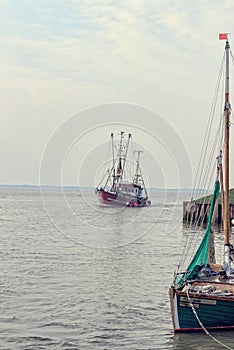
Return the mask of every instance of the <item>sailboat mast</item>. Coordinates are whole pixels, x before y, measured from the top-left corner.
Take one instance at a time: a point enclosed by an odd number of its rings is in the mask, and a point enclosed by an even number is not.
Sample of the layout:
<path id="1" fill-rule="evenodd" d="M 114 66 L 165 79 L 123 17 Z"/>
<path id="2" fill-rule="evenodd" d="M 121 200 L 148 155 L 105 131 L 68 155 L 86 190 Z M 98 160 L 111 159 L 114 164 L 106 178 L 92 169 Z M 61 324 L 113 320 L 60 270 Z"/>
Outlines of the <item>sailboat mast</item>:
<path id="1" fill-rule="evenodd" d="M 224 201 L 225 199 L 224 205 L 225 211 L 224 222 L 225 244 L 225 245 L 229 245 L 230 244 L 229 239 L 229 115 L 230 111 L 229 96 L 229 50 L 230 48 L 229 43 L 227 40 L 225 49 L 226 55 L 226 70 L 225 91 L 225 103 L 224 110 L 225 116 L 224 114 L 225 124 L 225 196 Z"/>
<path id="2" fill-rule="evenodd" d="M 230 266 L 230 241 L 229 237 L 230 233 L 229 206 L 229 137 L 230 117 L 230 113 L 229 90 L 229 55 L 230 47 L 227 39 L 225 48 L 226 58 L 226 68 L 225 91 L 225 102 L 224 111 L 225 133 L 225 140 L 224 144 L 225 150 L 224 154 L 225 166 L 225 177 L 224 175 L 225 183 L 224 208 L 224 233 L 225 255 L 225 260 L 229 270 Z"/>
<path id="3" fill-rule="evenodd" d="M 220 150 L 220 155 L 218 157 L 218 165 L 220 181 L 221 196 L 222 210 L 222 218 L 224 218 L 224 189 L 223 172 L 222 157 L 223 159 L 222 154 L 222 150 Z"/>

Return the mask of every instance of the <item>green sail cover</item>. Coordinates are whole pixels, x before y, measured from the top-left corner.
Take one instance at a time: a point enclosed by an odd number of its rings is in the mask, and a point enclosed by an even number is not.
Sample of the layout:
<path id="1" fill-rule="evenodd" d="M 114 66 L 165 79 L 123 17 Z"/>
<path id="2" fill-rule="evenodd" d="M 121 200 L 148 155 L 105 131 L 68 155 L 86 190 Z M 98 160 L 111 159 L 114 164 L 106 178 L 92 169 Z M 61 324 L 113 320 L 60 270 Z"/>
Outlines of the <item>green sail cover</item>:
<path id="1" fill-rule="evenodd" d="M 201 265 L 206 265 L 208 260 L 209 238 L 210 240 L 210 230 L 213 213 L 216 201 L 218 197 L 220 188 L 220 184 L 218 180 L 217 180 L 215 184 L 214 192 L 212 197 L 209 214 L 207 227 L 203 238 L 195 254 L 186 271 L 181 279 L 179 280 L 178 285 L 180 285 L 186 280 L 191 280 L 195 278 L 199 270 Z"/>

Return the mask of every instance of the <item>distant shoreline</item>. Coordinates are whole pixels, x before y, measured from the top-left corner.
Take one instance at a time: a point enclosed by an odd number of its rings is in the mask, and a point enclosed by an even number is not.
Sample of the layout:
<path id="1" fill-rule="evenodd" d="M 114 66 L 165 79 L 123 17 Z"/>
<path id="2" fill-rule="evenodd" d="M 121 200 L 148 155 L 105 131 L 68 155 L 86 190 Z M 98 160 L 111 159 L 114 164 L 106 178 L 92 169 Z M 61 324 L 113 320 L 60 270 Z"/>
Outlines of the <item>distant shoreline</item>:
<path id="1" fill-rule="evenodd" d="M 48 189 L 68 189 L 77 190 L 81 189 L 94 190 L 94 187 L 85 186 L 81 187 L 77 186 L 72 186 L 66 185 L 68 186 L 47 185 L 39 185 L 21 184 L 0 184 L 0 188 L 16 188 L 35 189 L 41 189 L 39 188 Z M 170 192 L 177 191 L 192 191 L 192 189 L 186 188 L 166 188 L 168 189 L 162 188 L 157 188 L 151 187 L 153 188 L 147 188 L 147 190 L 152 191 L 172 191 Z"/>

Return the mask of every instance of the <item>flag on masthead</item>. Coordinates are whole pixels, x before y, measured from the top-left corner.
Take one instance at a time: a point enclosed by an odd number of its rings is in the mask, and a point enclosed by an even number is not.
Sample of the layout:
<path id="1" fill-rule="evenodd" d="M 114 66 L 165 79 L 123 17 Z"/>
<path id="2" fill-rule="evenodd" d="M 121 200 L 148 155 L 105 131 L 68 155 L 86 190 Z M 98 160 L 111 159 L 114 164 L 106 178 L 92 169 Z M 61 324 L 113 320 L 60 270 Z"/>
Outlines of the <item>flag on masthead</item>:
<path id="1" fill-rule="evenodd" d="M 219 40 L 223 40 L 228 39 L 227 37 L 227 33 L 220 33 L 219 36 Z"/>

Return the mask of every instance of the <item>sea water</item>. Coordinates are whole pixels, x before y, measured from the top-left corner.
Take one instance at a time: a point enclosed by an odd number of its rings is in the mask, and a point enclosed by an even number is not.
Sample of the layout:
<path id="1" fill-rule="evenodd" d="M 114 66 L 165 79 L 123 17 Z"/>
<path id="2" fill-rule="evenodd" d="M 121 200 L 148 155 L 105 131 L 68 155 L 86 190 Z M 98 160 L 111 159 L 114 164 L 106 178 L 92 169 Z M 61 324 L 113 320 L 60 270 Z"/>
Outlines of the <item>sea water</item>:
<path id="1" fill-rule="evenodd" d="M 182 201 L 188 199 L 189 193 L 185 191 L 165 191 L 153 190 L 149 191 L 152 206 L 145 208 L 124 208 L 100 206 L 92 188 L 84 189 L 68 188 L 64 189 L 52 188 L 2 187 L 0 207 L 0 264 L 1 268 L 0 291 L 1 298 L 0 327 L 0 348 L 5 350 L 48 349 L 112 350 L 123 349 L 133 350 L 176 349 L 222 349 L 221 345 L 202 332 L 198 334 L 173 334 L 168 290 L 172 282 L 181 240 L 184 233 L 182 226 Z M 233 332 L 213 334 L 217 339 L 230 347 L 234 347 Z"/>

